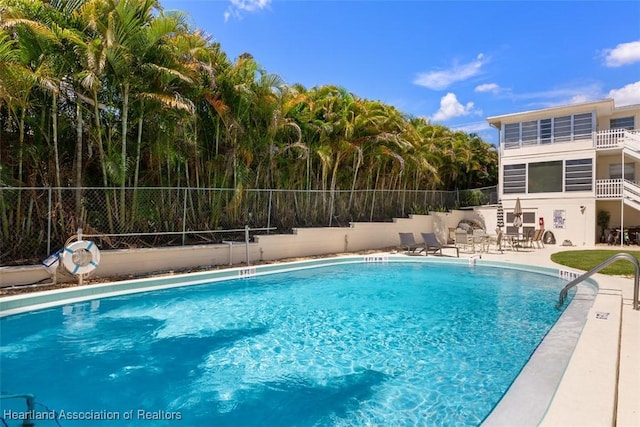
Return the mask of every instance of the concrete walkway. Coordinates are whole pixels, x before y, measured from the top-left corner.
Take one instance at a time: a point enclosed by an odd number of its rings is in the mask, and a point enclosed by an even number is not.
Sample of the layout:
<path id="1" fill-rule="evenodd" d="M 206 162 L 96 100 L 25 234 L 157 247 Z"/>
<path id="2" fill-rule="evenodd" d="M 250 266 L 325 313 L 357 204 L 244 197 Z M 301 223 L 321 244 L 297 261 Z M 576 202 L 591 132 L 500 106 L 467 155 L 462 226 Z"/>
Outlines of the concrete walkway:
<path id="1" fill-rule="evenodd" d="M 562 426 L 599 427 L 603 426 L 640 427 L 640 312 L 632 309 L 634 278 L 622 278 L 597 274 L 592 277 L 599 283 L 599 290 L 568 366 L 541 426 Z M 541 249 L 527 249 L 520 251 L 506 251 L 502 254 L 494 250 L 481 254 L 483 260 L 499 261 L 559 268 L 550 258 L 551 254 L 561 251 L 591 249 L 616 249 L 610 246 L 588 247 L 566 247 L 555 245 L 547 245 Z M 472 253 L 461 253 L 460 257 L 471 257 Z"/>

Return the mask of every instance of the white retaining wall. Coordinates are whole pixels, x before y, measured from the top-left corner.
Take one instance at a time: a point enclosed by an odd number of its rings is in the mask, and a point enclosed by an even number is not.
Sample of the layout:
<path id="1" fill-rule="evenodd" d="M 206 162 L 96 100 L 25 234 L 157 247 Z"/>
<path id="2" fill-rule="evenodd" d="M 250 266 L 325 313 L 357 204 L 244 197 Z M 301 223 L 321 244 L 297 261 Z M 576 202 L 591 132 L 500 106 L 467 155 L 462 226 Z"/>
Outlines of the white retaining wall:
<path id="1" fill-rule="evenodd" d="M 417 242 L 422 241 L 420 232 L 435 232 L 442 242 L 446 242 L 448 229 L 455 227 L 461 219 L 477 219 L 476 213 L 470 210 L 428 215 L 413 215 L 408 218 L 395 219 L 391 222 L 365 223 L 352 223 L 350 227 L 344 228 L 331 227 L 295 229 L 293 234 L 256 235 L 255 240 L 248 245 L 250 262 L 277 260 L 281 259 L 387 248 L 400 245 L 398 232 L 413 232 Z M 211 266 L 226 266 L 246 262 L 246 247 L 243 242 L 231 246 L 227 244 L 199 245 L 122 250 L 102 250 L 99 268 L 92 272 L 90 277 L 106 277 L 127 276 Z M 41 281 L 52 281 L 50 273 L 41 265 L 17 267 L 0 267 L 0 287 L 29 284 Z M 61 267 L 57 276 L 58 281 L 76 281 L 77 279 L 61 271 Z"/>

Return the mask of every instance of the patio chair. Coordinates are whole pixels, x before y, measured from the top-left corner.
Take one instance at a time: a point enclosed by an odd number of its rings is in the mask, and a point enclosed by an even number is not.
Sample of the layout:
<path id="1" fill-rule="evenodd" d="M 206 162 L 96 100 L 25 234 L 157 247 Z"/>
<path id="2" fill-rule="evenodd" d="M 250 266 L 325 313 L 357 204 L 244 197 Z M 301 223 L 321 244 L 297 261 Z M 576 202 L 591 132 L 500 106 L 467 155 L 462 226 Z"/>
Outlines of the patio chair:
<path id="1" fill-rule="evenodd" d="M 523 234 L 521 238 L 517 239 L 516 245 L 520 247 L 521 248 L 532 248 L 533 246 L 532 240 L 533 234 L 533 230 L 528 229 L 523 231 Z"/>
<path id="2" fill-rule="evenodd" d="M 472 237 L 473 251 L 476 252 L 476 245 L 478 248 L 479 252 L 488 252 L 489 248 L 489 236 L 484 230 L 480 229 L 474 229 L 473 232 Z"/>
<path id="3" fill-rule="evenodd" d="M 537 248 L 544 248 L 543 236 L 544 234 L 544 229 L 536 229 L 532 238 L 531 243 L 532 241 L 532 246 L 535 244 Z"/>
<path id="4" fill-rule="evenodd" d="M 456 228 L 453 228 L 449 227 L 448 229 L 447 242 L 445 243 L 450 244 L 455 244 L 455 234 Z"/>
<path id="5" fill-rule="evenodd" d="M 413 233 L 404 233 L 400 232 L 399 234 L 400 238 L 401 246 L 405 248 L 406 253 L 413 254 L 418 254 L 425 250 L 425 245 L 421 243 L 416 243 Z M 417 253 L 416 252 L 417 249 L 421 249 Z"/>
<path id="6" fill-rule="evenodd" d="M 462 248 L 468 249 L 471 244 L 472 246 L 472 240 L 470 243 L 469 235 L 465 230 L 461 229 L 456 229 L 455 234 L 455 246 L 460 250 L 462 250 Z"/>
<path id="7" fill-rule="evenodd" d="M 496 228 L 496 236 L 494 237 L 492 236 L 489 241 L 489 245 L 488 250 L 489 252 L 491 249 L 491 244 L 495 245 L 495 249 L 501 253 L 502 255 L 503 251 L 503 247 L 502 247 L 504 239 L 503 238 L 503 233 L 501 229 L 500 228 Z"/>
<path id="8" fill-rule="evenodd" d="M 437 239 L 436 235 L 433 233 L 421 233 L 426 251 L 427 257 L 431 250 L 434 255 L 438 253 L 442 256 L 443 254 L 442 249 L 449 248 L 456 250 L 456 257 L 459 257 L 459 250 L 457 246 L 453 245 L 442 245 Z"/>

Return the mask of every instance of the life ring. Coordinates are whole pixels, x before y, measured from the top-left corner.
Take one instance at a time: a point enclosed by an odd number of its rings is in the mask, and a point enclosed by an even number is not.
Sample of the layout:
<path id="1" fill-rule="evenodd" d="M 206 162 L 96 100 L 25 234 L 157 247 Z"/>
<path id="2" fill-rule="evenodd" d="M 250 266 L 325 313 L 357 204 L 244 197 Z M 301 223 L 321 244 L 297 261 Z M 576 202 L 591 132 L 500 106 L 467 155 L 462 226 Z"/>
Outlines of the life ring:
<path id="1" fill-rule="evenodd" d="M 72 243 L 65 247 L 62 253 L 62 262 L 66 269 L 71 273 L 75 275 L 89 273 L 98 267 L 100 259 L 100 253 L 93 241 L 82 240 Z"/>

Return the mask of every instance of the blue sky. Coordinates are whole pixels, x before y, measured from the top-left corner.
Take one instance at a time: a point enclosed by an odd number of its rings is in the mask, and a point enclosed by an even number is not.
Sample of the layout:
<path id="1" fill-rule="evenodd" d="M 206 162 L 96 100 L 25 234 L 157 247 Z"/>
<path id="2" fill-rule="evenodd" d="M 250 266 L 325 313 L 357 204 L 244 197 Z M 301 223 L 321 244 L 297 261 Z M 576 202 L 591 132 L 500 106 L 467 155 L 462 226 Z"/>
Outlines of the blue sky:
<path id="1" fill-rule="evenodd" d="M 432 122 L 479 135 L 489 142 L 497 143 L 497 131 L 487 126 L 486 117 L 612 97 L 618 106 L 640 103 L 640 1 L 541 1 L 313 0 L 160 0 L 164 10 L 183 10 L 191 16 L 192 26 L 204 31 L 220 44 L 231 60 L 248 51 L 267 72 L 277 74 L 290 84 L 299 83 L 308 88 L 329 84 L 341 86 L 360 97 L 390 104 L 407 114 L 428 118 Z"/>

